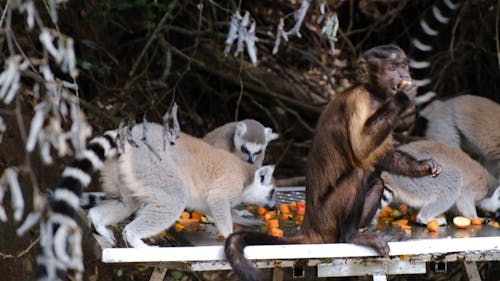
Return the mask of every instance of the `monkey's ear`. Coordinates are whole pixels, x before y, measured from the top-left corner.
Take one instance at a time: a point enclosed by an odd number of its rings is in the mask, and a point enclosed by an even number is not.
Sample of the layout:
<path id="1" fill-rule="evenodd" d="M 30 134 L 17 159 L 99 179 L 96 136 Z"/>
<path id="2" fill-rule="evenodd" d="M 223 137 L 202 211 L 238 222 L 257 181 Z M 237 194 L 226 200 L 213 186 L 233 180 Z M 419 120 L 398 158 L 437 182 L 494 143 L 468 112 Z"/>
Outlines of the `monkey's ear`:
<path id="1" fill-rule="evenodd" d="M 236 126 L 235 136 L 239 136 L 241 137 L 246 133 L 247 129 L 247 127 L 245 123 L 243 122 L 238 122 Z"/>
<path id="2" fill-rule="evenodd" d="M 273 177 L 272 177 L 275 166 L 273 165 L 267 165 L 260 168 L 255 171 L 255 179 L 253 180 L 257 180 L 258 179 L 260 183 L 264 185 L 268 185 L 272 183 L 272 181 Z"/>
<path id="3" fill-rule="evenodd" d="M 360 58 L 357 62 L 356 67 L 355 74 L 356 72 L 356 79 L 358 83 L 362 83 L 363 84 L 368 82 L 368 63 L 364 58 Z"/>
<path id="4" fill-rule="evenodd" d="M 265 133 L 266 143 L 267 143 L 273 140 L 278 138 L 279 136 L 279 134 L 275 133 L 273 133 L 272 128 L 266 127 L 265 129 Z"/>

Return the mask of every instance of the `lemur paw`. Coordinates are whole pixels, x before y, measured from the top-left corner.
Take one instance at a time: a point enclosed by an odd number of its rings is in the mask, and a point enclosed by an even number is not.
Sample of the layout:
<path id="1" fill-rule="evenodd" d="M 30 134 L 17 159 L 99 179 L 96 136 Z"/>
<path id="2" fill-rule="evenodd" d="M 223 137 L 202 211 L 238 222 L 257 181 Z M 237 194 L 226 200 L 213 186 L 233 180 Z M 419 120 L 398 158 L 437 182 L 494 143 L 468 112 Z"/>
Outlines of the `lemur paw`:
<path id="1" fill-rule="evenodd" d="M 253 217 L 254 215 L 247 210 L 245 209 L 241 210 L 235 209 L 233 210 L 236 215 L 240 217 L 246 217 L 250 216 Z"/>
<path id="2" fill-rule="evenodd" d="M 115 246 L 116 244 L 116 239 L 115 239 L 113 231 L 104 226 L 100 225 L 95 225 L 96 232 L 100 235 L 105 238 L 108 243 L 112 246 Z"/>

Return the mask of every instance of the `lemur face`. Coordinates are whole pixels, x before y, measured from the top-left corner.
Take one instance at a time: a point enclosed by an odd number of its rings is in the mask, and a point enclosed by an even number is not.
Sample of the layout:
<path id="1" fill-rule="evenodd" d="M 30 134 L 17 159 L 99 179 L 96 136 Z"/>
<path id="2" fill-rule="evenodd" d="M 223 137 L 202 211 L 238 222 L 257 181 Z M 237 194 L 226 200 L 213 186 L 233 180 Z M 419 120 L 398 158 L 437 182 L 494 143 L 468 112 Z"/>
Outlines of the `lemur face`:
<path id="1" fill-rule="evenodd" d="M 240 158 L 241 158 L 245 161 L 251 164 L 254 164 L 258 159 L 266 148 L 266 145 L 262 144 L 255 143 L 249 142 L 245 143 L 244 144 L 245 140 L 241 140 L 242 144 L 237 147 L 239 147 L 238 151 Z"/>
<path id="2" fill-rule="evenodd" d="M 267 208 L 271 208 L 275 206 L 275 183 L 273 177 L 274 165 L 267 165 L 260 168 L 255 171 L 254 178 L 253 182 L 245 187 L 241 196 L 242 202 L 249 204 L 263 205 L 267 207 Z"/>
<path id="3" fill-rule="evenodd" d="M 234 141 L 235 152 L 240 158 L 249 163 L 258 167 L 262 165 L 267 144 L 278 137 L 278 134 L 272 132 L 272 129 L 263 127 L 259 123 L 258 125 L 251 123 L 248 121 L 240 121 L 237 125 L 233 141 Z"/>

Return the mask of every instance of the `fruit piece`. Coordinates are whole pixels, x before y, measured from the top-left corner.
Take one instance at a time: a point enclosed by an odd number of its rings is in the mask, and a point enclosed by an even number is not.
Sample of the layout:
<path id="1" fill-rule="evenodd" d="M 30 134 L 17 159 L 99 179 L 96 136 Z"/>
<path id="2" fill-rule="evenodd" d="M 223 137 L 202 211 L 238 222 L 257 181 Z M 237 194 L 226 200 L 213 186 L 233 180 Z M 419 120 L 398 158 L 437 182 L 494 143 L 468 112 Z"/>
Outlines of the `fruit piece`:
<path id="1" fill-rule="evenodd" d="M 267 225 L 262 225 L 260 228 L 261 232 L 267 232 L 269 228 L 268 227 Z"/>
<path id="2" fill-rule="evenodd" d="M 271 213 L 269 212 L 267 213 L 265 213 L 263 219 L 264 217 L 264 221 L 268 221 L 273 217 Z"/>
<path id="3" fill-rule="evenodd" d="M 410 230 L 413 228 L 409 225 L 403 224 L 398 227 L 402 230 Z"/>
<path id="4" fill-rule="evenodd" d="M 437 232 L 439 228 L 439 224 L 437 220 L 431 220 L 431 221 L 427 223 L 427 228 L 429 232 Z"/>
<path id="5" fill-rule="evenodd" d="M 184 230 L 189 231 L 195 231 L 199 229 L 200 220 L 198 219 L 183 219 L 182 218 L 178 219 L 178 221 L 180 224 L 184 226 Z"/>
<path id="6" fill-rule="evenodd" d="M 400 204 L 402 205 L 399 205 L 398 210 L 403 214 L 407 213 L 408 209 L 408 206 L 404 204 Z"/>
<path id="7" fill-rule="evenodd" d="M 377 217 L 382 218 L 387 218 L 391 215 L 390 214 L 387 210 L 382 210 L 379 214 L 379 216 Z"/>
<path id="8" fill-rule="evenodd" d="M 403 215 L 401 213 L 398 209 L 394 209 L 392 213 L 389 215 L 393 218 L 399 218 Z"/>
<path id="9" fill-rule="evenodd" d="M 270 229 L 274 228 L 278 228 L 279 227 L 279 223 L 278 219 L 271 219 L 267 221 L 267 224 Z"/>
<path id="10" fill-rule="evenodd" d="M 389 213 L 389 214 L 393 212 L 395 210 L 388 205 L 381 210 L 384 211 L 385 211 Z"/>
<path id="11" fill-rule="evenodd" d="M 179 232 L 185 229 L 184 225 L 183 225 L 180 223 L 176 223 L 175 225 L 175 229 L 178 233 Z"/>
<path id="12" fill-rule="evenodd" d="M 197 219 L 201 220 L 201 219 L 203 215 L 204 214 L 194 211 L 192 211 L 191 214 L 191 218 L 193 219 Z"/>
<path id="13" fill-rule="evenodd" d="M 257 210 L 258 214 L 262 216 L 268 212 L 267 209 L 266 209 L 263 207 L 259 207 Z"/>
<path id="14" fill-rule="evenodd" d="M 481 225 L 483 221 L 481 218 L 474 218 L 472 219 L 471 220 L 471 224 L 474 225 Z"/>
<path id="15" fill-rule="evenodd" d="M 282 229 L 276 228 L 273 228 L 269 229 L 268 233 L 272 236 L 279 237 L 283 237 L 283 233 L 284 234 Z"/>
<path id="16" fill-rule="evenodd" d="M 306 206 L 305 202 L 301 201 L 303 202 L 296 202 L 296 214 L 299 215 L 303 215 L 305 214 L 305 210 Z"/>
<path id="17" fill-rule="evenodd" d="M 398 83 L 397 88 L 398 89 L 400 89 L 408 84 L 412 84 L 412 83 L 411 81 L 403 80 L 402 80 Z"/>
<path id="18" fill-rule="evenodd" d="M 488 225 L 489 225 L 496 228 L 500 228 L 500 227 L 499 223 L 493 220 L 489 222 Z"/>
<path id="19" fill-rule="evenodd" d="M 406 225 L 408 224 L 408 220 L 406 219 L 401 219 L 394 221 L 391 223 L 395 226 L 400 227 L 402 225 Z"/>
<path id="20" fill-rule="evenodd" d="M 255 206 L 250 204 L 246 206 L 245 209 L 250 212 L 252 212 L 255 208 L 253 207 Z"/>
<path id="21" fill-rule="evenodd" d="M 185 211 L 183 211 L 180 217 L 180 218 L 185 219 L 189 219 L 190 217 L 190 216 L 189 212 Z"/>
<path id="22" fill-rule="evenodd" d="M 293 219 L 293 215 L 290 213 L 280 213 L 280 218 L 283 220 L 289 220 Z"/>
<path id="23" fill-rule="evenodd" d="M 290 213 L 289 207 L 288 204 L 284 203 L 282 204 L 280 204 L 279 207 L 280 213 L 286 214 Z"/>
<path id="24" fill-rule="evenodd" d="M 463 229 L 467 228 L 471 223 L 471 220 L 467 218 L 460 216 L 456 216 L 453 220 L 454 225 L 458 228 Z"/>

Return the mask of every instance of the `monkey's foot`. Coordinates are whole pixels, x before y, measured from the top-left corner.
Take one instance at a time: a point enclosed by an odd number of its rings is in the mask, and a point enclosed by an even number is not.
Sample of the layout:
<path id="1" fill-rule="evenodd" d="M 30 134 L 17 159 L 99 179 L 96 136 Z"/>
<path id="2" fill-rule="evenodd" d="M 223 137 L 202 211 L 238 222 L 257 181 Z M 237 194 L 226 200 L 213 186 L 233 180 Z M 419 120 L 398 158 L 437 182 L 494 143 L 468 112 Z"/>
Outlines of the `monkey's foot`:
<path id="1" fill-rule="evenodd" d="M 363 230 L 363 232 L 359 231 L 353 238 L 350 242 L 351 242 L 358 245 L 368 246 L 373 248 L 380 254 L 384 256 L 388 256 L 390 251 L 390 249 L 386 240 L 372 232 L 366 231 Z"/>

